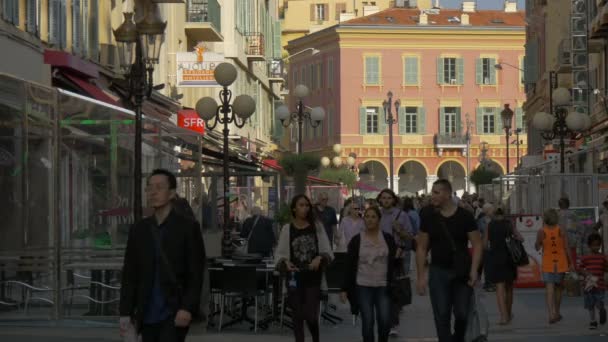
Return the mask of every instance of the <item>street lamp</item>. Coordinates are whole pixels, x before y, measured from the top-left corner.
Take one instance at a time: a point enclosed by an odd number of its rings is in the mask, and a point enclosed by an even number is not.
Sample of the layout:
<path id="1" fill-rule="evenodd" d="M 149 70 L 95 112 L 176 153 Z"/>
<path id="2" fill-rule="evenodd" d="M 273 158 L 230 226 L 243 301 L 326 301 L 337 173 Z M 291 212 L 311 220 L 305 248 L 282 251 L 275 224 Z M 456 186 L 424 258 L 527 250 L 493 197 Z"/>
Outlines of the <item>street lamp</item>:
<path id="1" fill-rule="evenodd" d="M 232 91 L 227 88 L 235 81 L 237 74 L 237 70 L 231 63 L 221 63 L 214 69 L 214 79 L 223 87 L 219 94 L 221 103 L 218 107 L 216 100 L 211 97 L 205 97 L 200 99 L 196 105 L 196 111 L 200 117 L 206 121 L 207 128 L 212 130 L 216 127 L 218 123 L 223 124 L 223 186 L 224 190 L 223 201 L 223 218 L 224 222 L 222 242 L 222 256 L 227 256 L 231 255 L 232 251 L 231 228 L 230 223 L 230 206 L 229 197 L 230 193 L 229 168 L 229 124 L 233 124 L 240 129 L 245 125 L 247 119 L 254 113 L 256 105 L 254 99 L 247 95 L 240 95 L 236 96 L 231 106 Z"/>
<path id="2" fill-rule="evenodd" d="M 133 208 L 135 222 L 141 220 L 142 216 L 142 108 L 144 97 L 150 97 L 153 86 L 153 77 L 154 65 L 159 63 L 160 50 L 164 37 L 164 33 L 167 23 L 162 21 L 159 8 L 156 3 L 136 6 L 135 12 L 143 12 L 136 24 L 131 12 L 123 13 L 124 21 L 113 33 L 118 46 L 121 71 L 129 82 L 128 87 L 128 99 L 132 98 L 135 112 L 134 167 L 133 171 L 134 185 Z"/>
<path id="3" fill-rule="evenodd" d="M 315 107 L 309 112 L 304 111 L 304 105 L 302 99 L 309 95 L 309 89 L 304 85 L 297 85 L 294 92 L 298 100 L 296 112 L 291 112 L 287 106 L 282 105 L 277 108 L 277 116 L 284 127 L 289 127 L 293 121 L 297 120 L 298 126 L 298 140 L 297 153 L 302 155 L 302 147 L 303 125 L 305 120 L 309 122 L 310 126 L 314 128 L 318 127 L 325 116 L 324 110 L 320 107 Z"/>
<path id="4" fill-rule="evenodd" d="M 589 116 L 580 112 L 576 112 L 569 113 L 568 109 L 571 99 L 570 91 L 566 88 L 561 88 L 553 89 L 554 72 L 550 72 L 549 103 L 550 110 L 554 113 L 550 114 L 543 112 L 536 113 L 533 119 L 533 126 L 540 130 L 542 138 L 546 140 L 552 140 L 559 137 L 560 153 L 560 173 L 565 173 L 565 137 L 568 136 L 574 138 L 577 133 L 584 131 L 590 127 L 591 123 Z"/>
<path id="5" fill-rule="evenodd" d="M 387 94 L 388 99 L 384 101 L 383 100 L 384 118 L 385 121 L 388 126 L 389 132 L 389 161 L 390 173 L 389 188 L 394 191 L 394 187 L 393 180 L 394 182 L 393 155 L 393 131 L 392 127 L 397 121 L 393 115 L 392 111 L 393 99 L 392 101 L 393 94 L 391 90 Z M 400 100 L 396 100 L 394 103 L 395 111 L 398 115 L 400 104 Z"/>
<path id="6" fill-rule="evenodd" d="M 512 125 L 512 120 L 514 113 L 510 108 L 509 104 L 505 104 L 503 109 L 501 113 L 501 117 L 506 137 L 505 143 L 506 145 L 506 174 L 509 174 L 510 170 L 509 149 L 509 140 L 510 132 Z"/>
<path id="7" fill-rule="evenodd" d="M 516 128 L 514 132 L 515 132 L 516 138 L 515 142 L 511 142 L 511 144 L 515 143 L 516 147 L 517 163 L 516 170 L 519 166 L 520 162 L 520 146 L 522 143 L 523 142 L 519 137 L 522 132 L 522 129 L 520 128 Z"/>
<path id="8" fill-rule="evenodd" d="M 332 165 L 337 168 L 341 167 L 343 165 L 343 161 L 340 155 L 342 148 L 340 144 L 336 144 L 333 146 L 333 150 L 337 155 L 331 159 L 325 155 L 321 159 L 321 165 L 326 168 Z M 357 175 L 356 160 L 357 156 L 355 152 L 351 152 L 346 159 L 346 165 L 351 172 L 356 176 Z M 354 188 L 356 184 L 356 177 L 355 182 L 351 188 L 351 195 L 354 199 Z"/>

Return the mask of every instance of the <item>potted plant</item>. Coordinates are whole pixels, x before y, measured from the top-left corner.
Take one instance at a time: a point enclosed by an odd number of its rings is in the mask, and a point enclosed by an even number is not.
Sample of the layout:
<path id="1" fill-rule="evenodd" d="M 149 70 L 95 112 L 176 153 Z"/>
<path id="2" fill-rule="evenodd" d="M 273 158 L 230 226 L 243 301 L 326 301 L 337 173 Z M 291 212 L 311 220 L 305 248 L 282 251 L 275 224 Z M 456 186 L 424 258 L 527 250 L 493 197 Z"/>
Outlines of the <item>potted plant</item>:
<path id="1" fill-rule="evenodd" d="M 304 194 L 306 189 L 306 182 L 309 172 L 318 168 L 320 161 L 317 155 L 310 153 L 305 153 L 301 154 L 288 154 L 279 160 L 279 164 L 287 175 L 293 177 L 295 188 L 295 194 Z"/>

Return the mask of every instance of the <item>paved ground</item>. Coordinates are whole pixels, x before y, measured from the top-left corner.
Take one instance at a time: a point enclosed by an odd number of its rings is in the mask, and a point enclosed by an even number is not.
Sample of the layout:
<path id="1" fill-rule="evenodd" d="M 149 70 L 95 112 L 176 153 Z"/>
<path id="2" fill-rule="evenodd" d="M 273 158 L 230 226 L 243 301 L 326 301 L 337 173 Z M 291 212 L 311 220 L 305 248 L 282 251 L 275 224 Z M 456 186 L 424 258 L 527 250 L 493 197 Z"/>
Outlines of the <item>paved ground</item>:
<path id="1" fill-rule="evenodd" d="M 547 325 L 543 292 L 539 290 L 517 290 L 514 308 L 515 319 L 510 327 L 497 327 L 498 316 L 493 293 L 485 295 L 484 301 L 489 312 L 491 324 L 491 341 L 532 341 L 536 342 L 549 341 L 555 342 L 566 341 L 582 342 L 589 341 L 608 341 L 608 325 L 596 331 L 589 331 L 587 327 L 588 321 L 587 312 L 582 309 L 582 298 L 565 298 L 563 309 L 564 320 L 556 325 Z M 101 327 L 94 327 L 90 322 L 78 321 L 66 321 L 57 326 L 48 322 L 36 322 L 19 321 L 9 323 L 5 322 L 0 328 L 0 342 L 42 342 L 77 341 L 86 342 L 119 341 L 116 325 L 106 324 Z M 436 341 L 428 297 L 415 297 L 413 304 L 404 310 L 400 330 L 400 337 L 393 339 L 394 342 Z M 194 328 L 188 339 L 189 342 L 201 341 L 208 342 L 276 342 L 293 340 L 289 330 L 282 331 L 277 327 L 255 334 L 249 331 L 249 326 L 242 325 L 229 328 L 219 334 L 214 331 L 204 332 L 200 326 Z M 360 341 L 360 326 L 353 327 L 346 307 L 339 306 L 338 313 L 345 318 L 344 322 L 336 326 L 324 324 L 322 328 L 322 339 L 326 341 Z"/>

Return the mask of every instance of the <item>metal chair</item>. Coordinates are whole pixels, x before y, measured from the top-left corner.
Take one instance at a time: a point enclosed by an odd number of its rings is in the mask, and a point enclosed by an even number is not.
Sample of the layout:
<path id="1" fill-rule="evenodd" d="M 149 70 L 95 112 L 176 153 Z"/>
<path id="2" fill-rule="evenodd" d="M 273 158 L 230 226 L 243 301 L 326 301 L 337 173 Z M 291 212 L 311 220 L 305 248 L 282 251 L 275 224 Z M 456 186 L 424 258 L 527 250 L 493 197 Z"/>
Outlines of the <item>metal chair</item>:
<path id="1" fill-rule="evenodd" d="M 228 326 L 245 321 L 251 322 L 246 316 L 247 299 L 254 298 L 255 317 L 253 323 L 253 330 L 257 333 L 258 311 L 258 297 L 264 296 L 264 292 L 260 292 L 258 288 L 256 265 L 239 265 L 237 266 L 223 266 L 220 307 L 220 317 L 218 331 L 220 331 L 224 326 Z M 241 298 L 241 313 L 237 319 L 222 325 L 226 298 Z"/>

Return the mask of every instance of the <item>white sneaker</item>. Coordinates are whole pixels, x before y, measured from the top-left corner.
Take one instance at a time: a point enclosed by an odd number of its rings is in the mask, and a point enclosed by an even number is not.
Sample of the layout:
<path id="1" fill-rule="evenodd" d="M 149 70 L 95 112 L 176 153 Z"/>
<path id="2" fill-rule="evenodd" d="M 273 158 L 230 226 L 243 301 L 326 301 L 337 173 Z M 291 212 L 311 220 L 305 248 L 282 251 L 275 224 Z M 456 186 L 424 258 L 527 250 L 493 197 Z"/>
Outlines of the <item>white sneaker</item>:
<path id="1" fill-rule="evenodd" d="M 397 337 L 399 335 L 396 329 L 392 328 L 389 333 L 389 336 L 393 337 Z"/>

